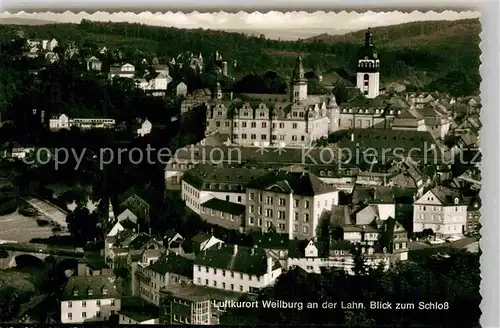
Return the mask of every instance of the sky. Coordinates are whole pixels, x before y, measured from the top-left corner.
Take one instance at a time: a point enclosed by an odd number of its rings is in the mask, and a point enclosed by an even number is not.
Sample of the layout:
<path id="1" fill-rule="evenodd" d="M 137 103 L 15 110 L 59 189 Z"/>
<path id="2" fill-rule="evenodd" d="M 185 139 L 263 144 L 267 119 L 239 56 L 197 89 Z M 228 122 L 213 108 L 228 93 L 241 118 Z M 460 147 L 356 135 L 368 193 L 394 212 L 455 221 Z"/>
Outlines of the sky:
<path id="1" fill-rule="evenodd" d="M 148 25 L 167 26 L 181 28 L 197 28 L 244 31 L 260 31 L 267 30 L 271 34 L 288 30 L 311 30 L 312 34 L 328 33 L 335 34 L 364 29 L 368 27 L 391 25 L 415 21 L 434 20 L 453 20 L 479 17 L 481 13 L 471 11 L 457 12 L 453 11 L 433 12 L 423 12 L 414 11 L 409 13 L 395 12 L 366 12 L 362 13 L 350 12 L 329 13 L 321 12 L 310 13 L 306 12 L 288 12 L 270 11 L 266 13 L 255 12 L 251 13 L 244 12 L 230 13 L 221 12 L 213 13 L 200 13 L 195 11 L 190 13 L 176 12 L 153 13 L 149 12 L 136 13 L 130 12 L 119 12 L 111 13 L 98 11 L 91 14 L 83 12 L 75 13 L 68 11 L 62 13 L 45 12 L 35 13 L 20 12 L 15 14 L 6 12 L 0 14 L 0 20 L 7 18 L 10 22 L 14 17 L 64 23 L 77 23 L 84 19 L 99 21 L 128 22 L 142 23 Z"/>

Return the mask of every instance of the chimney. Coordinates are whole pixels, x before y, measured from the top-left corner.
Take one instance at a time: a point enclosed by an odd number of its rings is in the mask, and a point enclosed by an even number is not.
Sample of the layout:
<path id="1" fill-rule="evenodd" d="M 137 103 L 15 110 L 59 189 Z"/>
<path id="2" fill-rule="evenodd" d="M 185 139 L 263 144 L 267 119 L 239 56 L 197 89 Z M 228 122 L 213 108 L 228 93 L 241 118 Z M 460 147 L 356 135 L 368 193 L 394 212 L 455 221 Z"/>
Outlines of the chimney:
<path id="1" fill-rule="evenodd" d="M 233 98 L 233 92 L 231 92 L 230 95 L 230 99 L 232 102 Z"/>
<path id="2" fill-rule="evenodd" d="M 233 255 L 236 256 L 238 252 L 238 245 L 234 244 L 236 245 L 233 245 Z"/>
<path id="3" fill-rule="evenodd" d="M 255 255 L 255 247 L 251 248 L 251 254 L 252 256 Z"/>
<path id="4" fill-rule="evenodd" d="M 267 273 L 270 277 L 272 270 L 273 265 L 273 261 L 272 257 L 267 257 Z"/>
<path id="5" fill-rule="evenodd" d="M 354 142 L 354 133 L 351 133 L 351 142 Z"/>

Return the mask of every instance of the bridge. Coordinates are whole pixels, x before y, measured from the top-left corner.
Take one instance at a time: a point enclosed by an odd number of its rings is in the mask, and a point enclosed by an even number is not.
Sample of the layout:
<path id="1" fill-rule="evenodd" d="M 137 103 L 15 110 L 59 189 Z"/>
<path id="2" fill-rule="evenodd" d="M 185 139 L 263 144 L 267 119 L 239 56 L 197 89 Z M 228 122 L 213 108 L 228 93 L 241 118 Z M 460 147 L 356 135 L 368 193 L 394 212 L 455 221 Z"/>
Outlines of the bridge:
<path id="1" fill-rule="evenodd" d="M 17 266 L 17 261 L 22 257 L 35 257 L 43 262 L 47 257 L 51 256 L 58 262 L 68 259 L 78 260 L 84 257 L 84 253 L 83 250 L 62 247 L 43 244 L 29 243 L 0 243 L 0 269 L 5 269 L 15 267 Z"/>
<path id="2" fill-rule="evenodd" d="M 36 198 L 31 198 L 27 199 L 23 199 L 39 211 L 43 215 L 50 220 L 55 222 L 60 225 L 63 229 L 67 229 L 66 217 L 68 213 L 59 207 L 45 200 L 41 200 Z"/>

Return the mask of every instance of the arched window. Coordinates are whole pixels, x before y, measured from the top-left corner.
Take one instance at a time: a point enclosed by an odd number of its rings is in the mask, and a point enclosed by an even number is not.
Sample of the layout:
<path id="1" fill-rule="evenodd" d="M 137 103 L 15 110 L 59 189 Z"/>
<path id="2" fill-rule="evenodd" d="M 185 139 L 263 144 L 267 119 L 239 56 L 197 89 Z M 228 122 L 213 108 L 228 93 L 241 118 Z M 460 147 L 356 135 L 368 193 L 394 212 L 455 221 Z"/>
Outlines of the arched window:
<path id="1" fill-rule="evenodd" d="M 364 74 L 364 81 L 368 81 L 369 79 L 369 74 Z"/>

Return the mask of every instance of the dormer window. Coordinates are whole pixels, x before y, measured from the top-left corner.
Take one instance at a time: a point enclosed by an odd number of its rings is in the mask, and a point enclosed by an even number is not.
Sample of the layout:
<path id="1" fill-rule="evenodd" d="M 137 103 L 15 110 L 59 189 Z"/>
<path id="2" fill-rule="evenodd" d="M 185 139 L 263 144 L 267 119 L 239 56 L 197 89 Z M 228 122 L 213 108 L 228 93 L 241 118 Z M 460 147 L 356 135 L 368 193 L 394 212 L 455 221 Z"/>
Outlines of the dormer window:
<path id="1" fill-rule="evenodd" d="M 88 288 L 87 293 L 89 296 L 93 295 L 93 290 L 90 288 Z"/>
<path id="2" fill-rule="evenodd" d="M 107 295 L 108 293 L 108 289 L 105 287 L 102 288 L 102 293 L 103 295 Z"/>
<path id="3" fill-rule="evenodd" d="M 457 205 L 459 204 L 459 200 L 456 196 L 454 199 L 454 204 Z"/>
<path id="4" fill-rule="evenodd" d="M 74 290 L 73 288 L 73 296 L 78 296 L 79 295 L 79 291 L 75 288 Z"/>

